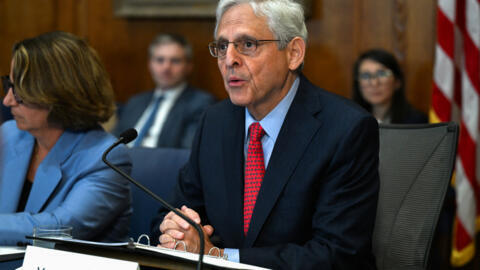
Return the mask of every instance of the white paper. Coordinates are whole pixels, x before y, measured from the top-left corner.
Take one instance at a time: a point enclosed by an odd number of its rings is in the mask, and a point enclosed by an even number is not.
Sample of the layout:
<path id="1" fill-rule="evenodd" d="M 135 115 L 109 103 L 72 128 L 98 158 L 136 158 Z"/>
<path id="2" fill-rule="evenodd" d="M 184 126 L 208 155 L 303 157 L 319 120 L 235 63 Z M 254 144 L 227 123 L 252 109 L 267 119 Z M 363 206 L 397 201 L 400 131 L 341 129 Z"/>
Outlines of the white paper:
<path id="1" fill-rule="evenodd" d="M 233 262 L 216 257 L 204 255 L 203 261 L 204 263 L 222 267 L 230 269 L 261 270 L 265 270 L 268 268 L 264 268 L 252 265 L 245 264 Z M 166 254 L 177 257 L 197 262 L 200 255 L 192 253 L 176 250 L 159 247 L 149 246 L 140 244 L 136 244 L 136 248 L 141 249 L 147 250 L 159 253 Z"/>
<path id="2" fill-rule="evenodd" d="M 77 239 L 59 239 L 63 242 L 81 243 L 84 244 L 96 246 L 104 246 L 117 247 L 128 246 L 128 242 L 117 242 L 113 243 L 99 242 L 90 241 Z"/>
<path id="3" fill-rule="evenodd" d="M 142 244 L 136 243 L 135 244 L 136 249 L 141 249 L 172 256 L 179 258 L 186 259 L 194 262 L 198 262 L 199 255 L 193 253 L 159 247 L 150 246 Z M 232 269 L 238 269 L 245 270 L 249 269 L 254 270 L 263 270 L 268 269 L 251 265 L 233 262 L 216 257 L 204 255 L 204 263 L 216 266 Z M 128 242 L 112 243 L 108 243 L 88 241 L 75 239 L 61 239 L 62 242 L 66 242 L 79 243 L 91 245 L 96 246 L 117 247 L 128 246 Z"/>
<path id="4" fill-rule="evenodd" d="M 62 270 L 66 269 L 73 270 L 98 269 L 134 270 L 138 270 L 139 266 L 137 262 L 126 261 L 102 257 L 70 252 L 32 246 L 27 246 L 26 252 L 22 268 L 24 270 L 36 270 L 40 269 L 57 270 Z"/>
<path id="5" fill-rule="evenodd" d="M 25 253 L 25 247 L 9 246 L 0 246 L 0 256 L 5 255 L 17 254 L 21 254 Z"/>

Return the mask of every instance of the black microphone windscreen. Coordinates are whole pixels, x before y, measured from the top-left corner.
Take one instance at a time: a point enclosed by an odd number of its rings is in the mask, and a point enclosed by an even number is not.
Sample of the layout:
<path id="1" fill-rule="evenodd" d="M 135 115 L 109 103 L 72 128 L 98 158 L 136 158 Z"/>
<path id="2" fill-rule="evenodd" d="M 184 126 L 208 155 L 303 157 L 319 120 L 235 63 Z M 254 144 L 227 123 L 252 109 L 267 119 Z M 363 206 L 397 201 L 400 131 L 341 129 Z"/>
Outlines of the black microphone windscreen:
<path id="1" fill-rule="evenodd" d="M 137 137 L 137 132 L 134 128 L 130 128 L 121 133 L 119 137 L 121 138 L 122 142 L 122 143 L 127 144 L 132 141 Z"/>

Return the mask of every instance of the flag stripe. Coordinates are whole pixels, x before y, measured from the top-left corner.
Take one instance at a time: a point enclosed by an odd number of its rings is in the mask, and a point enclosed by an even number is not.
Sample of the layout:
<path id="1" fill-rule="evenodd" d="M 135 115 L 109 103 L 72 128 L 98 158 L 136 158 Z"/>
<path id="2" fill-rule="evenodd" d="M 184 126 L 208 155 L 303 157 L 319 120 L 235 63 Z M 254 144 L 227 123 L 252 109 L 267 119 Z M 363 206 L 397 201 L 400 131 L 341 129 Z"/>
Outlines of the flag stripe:
<path id="1" fill-rule="evenodd" d="M 449 0 L 439 0 L 438 5 L 438 12 L 440 12 L 440 11 L 446 15 L 449 19 L 450 21 L 454 21 L 455 15 L 454 17 L 455 11 L 455 1 Z"/>
<path id="2" fill-rule="evenodd" d="M 467 4 L 466 9 L 466 24 L 469 35 L 474 43 L 476 48 L 480 48 L 480 24 L 478 18 L 479 20 L 480 5 L 479 0 L 468 0 L 466 4 Z"/>
<path id="3" fill-rule="evenodd" d="M 453 56 L 454 50 L 454 26 L 451 20 L 446 16 L 444 12 L 440 11 L 438 13 L 437 20 L 438 28 L 437 26 L 437 31 L 438 43 L 443 50 L 448 56 L 450 58 L 454 58 L 454 54 Z"/>
<path id="4" fill-rule="evenodd" d="M 436 55 L 435 60 L 436 64 L 434 68 L 434 79 L 436 84 L 439 89 L 448 100 L 451 100 L 453 96 L 453 87 L 452 89 L 454 74 L 454 68 L 452 60 L 448 56 L 440 46 L 436 46 Z"/>
<path id="5" fill-rule="evenodd" d="M 480 56 L 478 47 L 476 47 L 469 35 L 466 35 L 464 40 L 465 60 L 465 67 L 470 81 L 473 86 L 478 92 L 480 88 L 480 82 L 479 78 L 480 74 L 479 62 Z"/>
<path id="6" fill-rule="evenodd" d="M 450 121 L 451 109 L 451 104 L 449 101 L 443 94 L 437 86 L 436 84 L 433 85 L 432 102 L 432 106 L 435 113 L 438 118 L 443 122 Z"/>
<path id="7" fill-rule="evenodd" d="M 437 41 L 433 83 L 431 120 L 449 121 L 453 120 L 460 122 L 460 131 L 454 184 L 456 191 L 457 214 L 455 222 L 453 247 L 451 261 L 454 266 L 461 266 L 471 260 L 475 251 L 475 236 L 478 229 L 478 222 L 480 215 L 480 196 L 479 183 L 477 177 L 477 163 L 476 154 L 479 129 L 480 73 L 480 0 L 439 0 L 437 10 Z"/>

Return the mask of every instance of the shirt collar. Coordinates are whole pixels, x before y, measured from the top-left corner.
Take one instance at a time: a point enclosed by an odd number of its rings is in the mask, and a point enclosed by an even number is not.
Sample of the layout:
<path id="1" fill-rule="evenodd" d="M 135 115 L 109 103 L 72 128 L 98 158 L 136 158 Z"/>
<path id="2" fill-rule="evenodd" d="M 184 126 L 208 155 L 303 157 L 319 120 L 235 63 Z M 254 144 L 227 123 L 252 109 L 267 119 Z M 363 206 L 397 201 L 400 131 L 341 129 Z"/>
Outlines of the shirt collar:
<path id="1" fill-rule="evenodd" d="M 165 99 L 169 99 L 177 96 L 182 92 L 183 92 L 187 85 L 187 83 L 185 82 L 174 87 L 166 89 L 162 89 L 157 87 L 154 92 L 154 98 L 156 98 L 162 95 L 163 95 Z"/>
<path id="2" fill-rule="evenodd" d="M 295 96 L 298 89 L 300 79 L 297 77 L 289 90 L 287 94 L 271 112 L 270 112 L 259 122 L 268 137 L 272 138 L 275 142 L 282 125 L 289 108 Z M 248 128 L 252 123 L 257 122 L 249 112 L 247 108 L 245 108 L 245 139 L 248 140 Z"/>

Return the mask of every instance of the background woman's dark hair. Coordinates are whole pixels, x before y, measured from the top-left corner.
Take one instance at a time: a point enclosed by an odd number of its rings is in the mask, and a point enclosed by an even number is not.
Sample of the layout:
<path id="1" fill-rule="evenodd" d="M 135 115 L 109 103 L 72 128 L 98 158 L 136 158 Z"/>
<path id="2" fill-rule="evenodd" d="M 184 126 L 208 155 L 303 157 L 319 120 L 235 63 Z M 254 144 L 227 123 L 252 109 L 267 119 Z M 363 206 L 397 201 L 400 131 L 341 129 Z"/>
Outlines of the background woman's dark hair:
<path id="1" fill-rule="evenodd" d="M 12 50 L 13 68 L 13 79 L 17 93 L 27 104 L 49 109 L 48 121 L 61 126 L 65 129 L 74 130 L 86 130 L 98 127 L 100 123 L 107 121 L 114 112 L 115 107 L 113 90 L 108 75 L 95 50 L 84 40 L 70 33 L 57 31 L 44 34 L 21 41 L 14 45 Z"/>
<path id="2" fill-rule="evenodd" d="M 353 73 L 353 100 L 371 113 L 372 111 L 372 106 L 363 97 L 361 93 L 360 84 L 358 79 L 360 66 L 363 61 L 368 59 L 381 64 L 390 70 L 391 70 L 395 78 L 399 83 L 399 87 L 394 92 L 392 99 L 391 107 L 389 112 L 391 116 L 391 123 L 402 123 L 406 113 L 408 112 L 409 105 L 406 99 L 404 87 L 405 85 L 404 75 L 395 57 L 390 53 L 381 49 L 371 49 L 361 54 L 354 64 Z"/>

